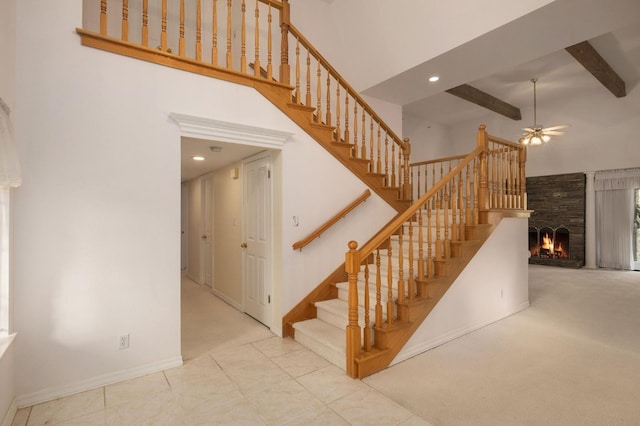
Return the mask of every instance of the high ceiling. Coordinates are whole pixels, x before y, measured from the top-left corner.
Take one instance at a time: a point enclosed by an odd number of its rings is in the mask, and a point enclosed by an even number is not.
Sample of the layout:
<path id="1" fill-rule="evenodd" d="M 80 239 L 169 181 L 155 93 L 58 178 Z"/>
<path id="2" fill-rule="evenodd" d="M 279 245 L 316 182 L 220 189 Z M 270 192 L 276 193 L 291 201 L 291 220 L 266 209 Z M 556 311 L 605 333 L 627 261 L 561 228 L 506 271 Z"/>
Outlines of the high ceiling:
<path id="1" fill-rule="evenodd" d="M 585 91 L 597 87 L 604 99 L 614 96 L 563 48 L 587 39 L 625 82 L 627 94 L 636 89 L 640 78 L 640 3 L 623 0 L 578 2 L 571 0 L 557 0 L 549 5 L 448 52 L 367 89 L 364 93 L 403 106 L 403 114 L 420 118 L 431 123 L 449 126 L 462 122 L 475 121 L 479 123 L 495 113 L 445 92 L 461 84 L 468 84 L 523 110 L 523 117 L 517 126 L 526 127 L 533 124 L 532 108 L 533 94 L 532 78 L 538 78 L 538 121 L 543 125 L 566 124 L 554 122 L 554 105 L 561 107 L 564 100 L 579 98 Z M 433 74 L 441 76 L 437 83 L 428 83 L 427 78 Z M 541 105 L 547 105 L 549 109 L 541 110 Z"/>

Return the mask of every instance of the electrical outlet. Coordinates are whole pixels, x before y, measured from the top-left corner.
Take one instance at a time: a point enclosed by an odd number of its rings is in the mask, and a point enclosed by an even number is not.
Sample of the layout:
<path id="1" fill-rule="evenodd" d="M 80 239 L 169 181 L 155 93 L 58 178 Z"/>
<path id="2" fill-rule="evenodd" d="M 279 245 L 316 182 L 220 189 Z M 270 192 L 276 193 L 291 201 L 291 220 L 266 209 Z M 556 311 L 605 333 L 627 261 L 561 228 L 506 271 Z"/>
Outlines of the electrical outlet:
<path id="1" fill-rule="evenodd" d="M 129 334 L 127 334 L 119 336 L 119 349 L 125 349 L 129 348 Z"/>

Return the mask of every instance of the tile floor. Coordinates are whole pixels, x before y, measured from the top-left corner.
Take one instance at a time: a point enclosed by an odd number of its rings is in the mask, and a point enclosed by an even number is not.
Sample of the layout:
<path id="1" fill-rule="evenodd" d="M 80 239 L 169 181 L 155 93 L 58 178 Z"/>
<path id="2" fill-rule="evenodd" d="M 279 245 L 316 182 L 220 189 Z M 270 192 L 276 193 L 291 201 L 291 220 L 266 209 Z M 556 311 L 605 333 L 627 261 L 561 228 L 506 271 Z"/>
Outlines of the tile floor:
<path id="1" fill-rule="evenodd" d="M 361 381 L 350 379 L 338 368 L 290 339 L 283 339 L 266 332 L 264 326 L 231 309 L 245 325 L 245 335 L 254 337 L 252 341 L 239 340 L 235 337 L 224 342 L 224 332 L 212 333 L 214 341 L 207 343 L 201 341 L 186 347 L 183 338 L 183 351 L 190 354 L 183 366 L 118 383 L 19 410 L 11 426 L 62 425 L 172 425 L 429 425 L 425 421 Z M 188 315 L 190 299 L 194 296 L 201 303 L 204 298 L 216 312 L 230 310 L 228 306 L 201 287 L 187 280 L 183 284 L 183 310 Z M 183 316 L 183 334 L 193 335 L 193 330 L 184 330 L 190 327 L 203 328 L 187 320 Z"/>

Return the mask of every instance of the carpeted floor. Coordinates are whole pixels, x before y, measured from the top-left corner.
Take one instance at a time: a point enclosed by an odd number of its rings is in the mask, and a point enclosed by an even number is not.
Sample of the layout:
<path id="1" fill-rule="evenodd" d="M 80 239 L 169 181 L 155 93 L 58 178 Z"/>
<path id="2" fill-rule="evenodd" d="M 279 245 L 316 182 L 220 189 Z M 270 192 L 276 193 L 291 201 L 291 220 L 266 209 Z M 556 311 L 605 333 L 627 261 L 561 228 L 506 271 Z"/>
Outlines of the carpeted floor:
<path id="1" fill-rule="evenodd" d="M 387 369 L 364 380 L 368 384 L 434 425 L 640 425 L 640 272 L 574 269 L 539 266 L 529 266 L 531 308 Z"/>

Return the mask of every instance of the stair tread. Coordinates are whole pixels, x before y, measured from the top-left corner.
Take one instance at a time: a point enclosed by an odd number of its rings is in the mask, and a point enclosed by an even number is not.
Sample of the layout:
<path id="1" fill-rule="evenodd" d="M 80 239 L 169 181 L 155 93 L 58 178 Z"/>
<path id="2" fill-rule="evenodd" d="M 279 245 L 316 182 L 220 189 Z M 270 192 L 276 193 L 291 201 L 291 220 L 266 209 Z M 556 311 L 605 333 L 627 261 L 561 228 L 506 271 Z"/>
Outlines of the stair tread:
<path id="1" fill-rule="evenodd" d="M 300 331 L 308 335 L 318 341 L 323 343 L 331 348 L 342 352 L 346 351 L 345 331 L 318 319 L 311 319 L 295 323 L 293 326 L 296 331 Z"/>

